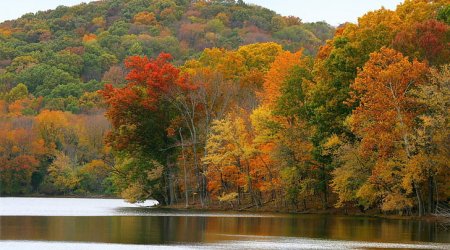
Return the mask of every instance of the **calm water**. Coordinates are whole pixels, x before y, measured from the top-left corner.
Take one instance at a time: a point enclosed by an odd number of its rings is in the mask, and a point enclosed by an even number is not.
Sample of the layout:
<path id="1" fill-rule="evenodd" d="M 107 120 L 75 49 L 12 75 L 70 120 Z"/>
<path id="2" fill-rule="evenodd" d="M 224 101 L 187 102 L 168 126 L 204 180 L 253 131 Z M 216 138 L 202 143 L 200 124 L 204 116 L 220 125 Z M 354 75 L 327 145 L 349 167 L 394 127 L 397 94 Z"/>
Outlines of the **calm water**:
<path id="1" fill-rule="evenodd" d="M 0 249 L 174 249 L 346 249 L 377 249 L 384 248 L 417 249 L 450 249 L 450 232 L 443 230 L 439 224 L 420 221 L 383 219 L 360 217 L 317 215 L 303 215 L 225 212 L 206 212 L 175 210 L 168 210 L 137 206 L 113 199 L 0 198 Z M 143 205 L 153 205 L 153 201 Z"/>

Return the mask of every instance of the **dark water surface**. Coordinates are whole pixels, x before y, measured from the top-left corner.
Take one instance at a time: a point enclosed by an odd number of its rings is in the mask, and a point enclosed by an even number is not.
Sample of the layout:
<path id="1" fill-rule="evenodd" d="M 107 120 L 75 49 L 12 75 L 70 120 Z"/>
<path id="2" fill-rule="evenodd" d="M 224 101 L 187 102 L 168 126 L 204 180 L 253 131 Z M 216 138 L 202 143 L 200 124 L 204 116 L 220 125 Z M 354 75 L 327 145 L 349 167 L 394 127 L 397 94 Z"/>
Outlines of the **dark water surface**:
<path id="1" fill-rule="evenodd" d="M 40 203 L 37 213 L 32 204 L 25 208 L 14 208 L 17 204 L 17 200 L 7 200 L 0 198 L 0 249 L 120 249 L 124 248 L 145 249 L 163 248 L 244 249 L 369 249 L 390 248 L 413 249 L 450 249 L 450 232 L 443 229 L 438 223 L 413 220 L 403 220 L 327 215 L 302 215 L 254 213 L 183 211 L 136 207 L 132 205 L 127 206 L 112 199 L 108 207 L 108 200 L 82 199 L 69 199 L 63 202 L 74 202 L 79 206 L 61 207 L 64 212 L 54 216 L 45 213 L 45 203 L 50 206 L 53 202 L 47 199 L 31 200 Z M 21 210 L 30 210 L 30 216 Z M 15 209 L 20 216 L 12 215 Z M 106 216 L 99 216 L 103 209 Z"/>

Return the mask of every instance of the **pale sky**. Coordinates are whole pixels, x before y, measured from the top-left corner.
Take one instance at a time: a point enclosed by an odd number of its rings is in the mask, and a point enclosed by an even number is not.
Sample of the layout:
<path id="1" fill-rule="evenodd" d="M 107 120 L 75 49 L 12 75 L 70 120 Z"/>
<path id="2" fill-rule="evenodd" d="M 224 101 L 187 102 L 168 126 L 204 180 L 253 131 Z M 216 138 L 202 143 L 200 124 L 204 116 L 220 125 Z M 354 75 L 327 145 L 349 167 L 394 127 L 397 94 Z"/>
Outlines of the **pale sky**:
<path id="1" fill-rule="evenodd" d="M 384 7 L 390 9 L 394 9 L 403 0 L 243 0 L 247 3 L 252 3 L 266 7 L 273 10 L 282 15 L 291 15 L 299 17 L 305 22 L 326 21 L 333 25 L 338 25 L 345 22 L 356 22 L 358 17 L 371 10 L 375 10 Z M 90 0 L 0 0 L 0 22 L 11 19 L 15 19 L 29 12 L 36 12 L 40 10 L 44 10 L 53 9 L 60 5 L 64 5 L 68 6 L 75 5 L 82 2 L 90 2 Z"/>

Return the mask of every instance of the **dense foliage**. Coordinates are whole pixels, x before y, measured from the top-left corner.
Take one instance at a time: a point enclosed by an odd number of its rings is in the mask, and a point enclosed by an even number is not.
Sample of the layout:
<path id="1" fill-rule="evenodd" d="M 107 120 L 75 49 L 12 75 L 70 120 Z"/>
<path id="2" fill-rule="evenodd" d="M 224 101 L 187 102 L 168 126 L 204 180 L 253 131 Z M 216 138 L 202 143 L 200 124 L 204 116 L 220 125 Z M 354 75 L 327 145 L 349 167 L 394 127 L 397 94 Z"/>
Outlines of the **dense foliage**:
<path id="1" fill-rule="evenodd" d="M 170 53 L 180 64 L 206 48 L 217 47 L 236 50 L 240 45 L 260 42 L 275 41 L 283 45 L 286 49 L 295 50 L 304 47 L 309 54 L 315 54 L 325 40 L 331 38 L 334 29 L 326 23 L 302 23 L 299 18 L 281 16 L 270 10 L 261 7 L 233 1 L 141 0 L 109 0 L 92 2 L 71 7 L 60 6 L 54 10 L 42 11 L 35 14 L 27 14 L 16 20 L 0 23 L 0 91 L 8 91 L 19 83 L 24 83 L 32 95 L 44 97 L 44 106 L 48 108 L 81 113 L 81 107 L 76 100 L 86 92 L 91 92 L 101 89 L 104 82 L 118 84 L 123 83 L 124 70 L 123 63 L 128 56 L 141 55 L 156 57 L 162 52 Z"/>
<path id="2" fill-rule="evenodd" d="M 162 165 L 147 168 L 126 166 L 127 173 L 145 178 L 137 182 L 130 178 L 126 181 L 124 197 L 134 201 L 153 196 L 152 191 L 158 190 L 162 203 L 171 204 L 184 200 L 187 204 L 216 205 L 236 207 L 290 207 L 297 209 L 327 208 L 334 204 L 338 207 L 367 209 L 374 208 L 411 214 L 414 210 L 419 213 L 432 212 L 437 201 L 446 201 L 448 197 L 449 152 L 446 146 L 449 142 L 448 125 L 448 58 L 449 28 L 441 16 L 446 6 L 443 1 L 417 1 L 403 2 L 394 12 L 383 9 L 369 13 L 359 19 L 358 24 L 347 24 L 340 27 L 335 36 L 322 47 L 316 57 L 310 56 L 303 50 L 293 53 L 274 43 L 263 43 L 241 46 L 237 50 L 207 49 L 196 59 L 187 61 L 179 70 L 165 60 L 157 67 L 153 65 L 168 56 L 162 54 L 158 59 L 150 60 L 145 57 L 130 58 L 136 62 L 130 65 L 129 84 L 122 88 L 107 87 L 102 92 L 109 105 L 108 117 L 113 123 L 112 145 L 128 161 L 140 161 L 146 157 L 158 161 Z M 146 129 L 154 129 L 163 124 L 160 135 L 147 138 Z M 159 186 L 145 185 L 145 181 L 155 181 L 154 173 L 160 167 Z M 166 80 L 162 83 L 153 79 L 158 78 L 164 68 Z M 154 119 L 158 121 L 158 126 L 147 123 Z"/>
<path id="3" fill-rule="evenodd" d="M 126 59 L 131 56 L 157 57 L 162 52 L 170 53 L 179 65 L 208 47 L 221 47 L 236 50 L 240 45 L 258 42 L 277 41 L 286 48 L 296 50 L 302 47 L 308 48 L 308 53 L 315 54 L 325 40 L 332 37 L 334 28 L 325 23 L 302 23 L 299 18 L 281 16 L 270 10 L 238 1 L 128 0 L 111 0 L 93 2 L 72 7 L 61 6 L 53 10 L 39 12 L 35 14 L 27 14 L 16 20 L 0 23 L 0 125 L 3 132 L 11 133 L 3 143 L 13 146 L 22 143 L 15 133 L 32 141 L 44 139 L 36 127 L 36 119 L 43 113 L 60 111 L 67 121 L 63 130 L 71 130 L 71 148 L 77 152 L 67 153 L 65 142 L 45 143 L 45 153 L 28 145 L 22 146 L 28 149 L 13 154 L 2 152 L 2 159 L 7 159 L 2 166 L 2 194 L 24 194 L 32 192 L 49 193 L 104 192 L 106 187 L 98 180 L 96 186 L 79 176 L 89 177 L 80 169 L 94 160 L 88 169 L 94 171 L 95 166 L 114 166 L 114 161 L 104 159 L 107 155 L 99 151 L 104 146 L 102 139 L 93 145 L 84 145 L 81 150 L 81 143 L 93 143 L 82 140 L 81 130 L 89 130 L 95 126 L 106 129 L 110 126 L 101 117 L 104 110 L 103 101 L 97 91 L 103 88 L 106 83 L 116 87 L 126 84 L 127 67 L 138 60 Z M 161 129 L 169 125 L 156 121 L 147 121 L 147 125 L 153 124 Z M 23 167 L 22 172 L 10 173 L 5 169 L 15 169 L 21 163 Z M 60 179 L 53 181 L 52 176 L 69 175 L 64 182 Z M 79 158 L 83 150 L 92 154 L 89 158 Z M 159 131 L 152 129 L 157 135 L 153 143 L 162 138 Z M 9 182 L 14 174 L 22 177 Z M 77 124 L 86 118 L 88 124 Z M 55 187 L 49 188 L 48 182 L 55 183 Z M 58 172 L 56 166 L 65 170 Z M 149 133 L 147 138 L 152 138 L 153 134 Z M 83 185 L 76 185 L 79 179 Z M 152 155 L 157 157 L 157 149 Z M 98 133 L 101 138 L 104 131 Z"/>
<path id="4" fill-rule="evenodd" d="M 176 34 L 179 45 L 164 47 L 166 53 L 155 49 L 155 44 L 132 45 L 133 50 L 123 54 L 101 54 L 99 62 L 109 62 L 111 67 L 103 76 L 109 83 L 98 92 L 90 92 L 103 85 L 95 81 L 95 67 L 91 64 L 71 73 L 52 64 L 42 65 L 38 59 L 26 54 L 9 62 L 2 77 L 15 88 L 5 87 L 2 104 L 6 120 L 1 124 L 7 140 L 0 148 L 0 153 L 7 165 L 0 170 L 5 172 L 4 193 L 25 192 L 33 187 L 34 183 L 48 183 L 55 190 L 79 190 L 90 181 L 99 190 L 114 192 L 133 202 L 153 198 L 164 204 L 177 204 L 242 208 L 262 208 L 304 210 L 328 209 L 332 206 L 408 214 L 432 213 L 437 203 L 449 201 L 450 158 L 449 111 L 450 37 L 447 1 L 407 0 L 392 11 L 383 8 L 360 17 L 357 24 L 343 24 L 315 54 L 314 49 L 330 30 L 321 24 L 303 24 L 296 18 L 279 16 L 259 7 L 245 5 L 242 1 L 179 1 L 166 5 L 161 1 L 154 1 L 153 9 L 139 9 L 141 1 L 124 1 L 137 11 L 121 8 L 116 12 L 131 21 L 125 33 L 114 34 L 132 39 L 130 31 L 142 26 L 165 27 L 158 33 L 148 33 L 149 38 Z M 92 109 L 104 105 L 111 129 L 106 136 L 106 146 L 101 142 L 92 144 L 99 133 L 86 137 L 88 121 L 97 115 Z M 103 48 L 99 32 L 83 33 L 83 56 L 91 48 Z M 55 109 L 59 103 L 79 108 L 80 115 L 45 109 Z M 73 97 L 81 83 L 73 82 L 80 77 L 90 81 L 80 85 L 89 87 L 79 99 Z M 265 40 L 245 40 L 257 31 L 267 31 Z M 33 177 L 40 171 L 46 171 L 45 182 L 33 182 Z M 209 43 L 212 36 L 198 31 L 205 29 L 219 36 L 215 44 Z M 107 32 L 121 28 L 118 21 L 110 25 Z M 108 25 L 112 21 L 96 19 L 98 25 Z M 244 39 L 234 44 L 233 33 Z M 92 3 L 104 7 L 117 2 Z M 23 73 L 28 79 L 16 85 Z M 73 126 L 67 126 L 69 120 L 78 121 Z M 320 37 L 317 44 L 311 43 L 314 37 Z M 119 49 L 110 49 L 108 53 L 119 53 Z M 56 83 L 61 80 L 67 83 L 62 87 Z M 116 64 L 125 59 L 124 68 Z M 67 101 L 72 97 L 77 106 Z M 220 37 L 230 39 L 224 44 Z"/>

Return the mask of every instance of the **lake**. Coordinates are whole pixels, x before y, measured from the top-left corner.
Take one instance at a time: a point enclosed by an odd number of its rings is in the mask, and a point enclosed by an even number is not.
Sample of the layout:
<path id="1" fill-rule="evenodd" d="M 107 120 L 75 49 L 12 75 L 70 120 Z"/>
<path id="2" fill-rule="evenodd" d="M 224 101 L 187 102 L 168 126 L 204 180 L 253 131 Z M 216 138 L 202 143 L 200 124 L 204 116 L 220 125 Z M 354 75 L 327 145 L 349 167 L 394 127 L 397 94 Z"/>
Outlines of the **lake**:
<path id="1" fill-rule="evenodd" d="M 223 212 L 197 211 L 153 208 L 130 204 L 118 199 L 39 198 L 0 198 L 0 249 L 172 249 L 390 249 L 450 249 L 450 231 L 445 231 L 439 223 L 414 220 L 385 219 L 366 217 L 326 215 Z M 156 201 L 148 201 L 145 206 L 156 204 Z"/>

